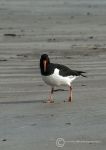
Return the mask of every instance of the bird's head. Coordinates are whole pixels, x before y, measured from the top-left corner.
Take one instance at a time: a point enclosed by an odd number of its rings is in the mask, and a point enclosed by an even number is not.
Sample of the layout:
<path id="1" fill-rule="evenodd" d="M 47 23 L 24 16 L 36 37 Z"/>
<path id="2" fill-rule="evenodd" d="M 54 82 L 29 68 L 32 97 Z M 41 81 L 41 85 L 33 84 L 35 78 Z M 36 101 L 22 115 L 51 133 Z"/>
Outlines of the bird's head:
<path id="1" fill-rule="evenodd" d="M 41 54 L 40 63 L 41 72 L 46 72 L 49 64 L 50 64 L 50 60 L 47 54 L 43 54 L 42 56 Z"/>

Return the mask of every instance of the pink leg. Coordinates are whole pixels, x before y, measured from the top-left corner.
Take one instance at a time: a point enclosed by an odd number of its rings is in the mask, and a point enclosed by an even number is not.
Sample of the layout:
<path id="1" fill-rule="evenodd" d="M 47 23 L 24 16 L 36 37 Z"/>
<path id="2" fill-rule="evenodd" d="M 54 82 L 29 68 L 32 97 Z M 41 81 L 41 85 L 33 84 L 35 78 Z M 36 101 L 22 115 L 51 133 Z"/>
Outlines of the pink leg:
<path id="1" fill-rule="evenodd" d="M 51 91 L 48 101 L 50 103 L 54 103 L 52 96 L 53 92 L 54 92 L 54 88 L 52 86 Z"/>
<path id="2" fill-rule="evenodd" d="M 69 89 L 70 95 L 69 96 L 69 100 L 67 101 L 71 102 L 72 100 L 72 87 L 70 85 Z"/>

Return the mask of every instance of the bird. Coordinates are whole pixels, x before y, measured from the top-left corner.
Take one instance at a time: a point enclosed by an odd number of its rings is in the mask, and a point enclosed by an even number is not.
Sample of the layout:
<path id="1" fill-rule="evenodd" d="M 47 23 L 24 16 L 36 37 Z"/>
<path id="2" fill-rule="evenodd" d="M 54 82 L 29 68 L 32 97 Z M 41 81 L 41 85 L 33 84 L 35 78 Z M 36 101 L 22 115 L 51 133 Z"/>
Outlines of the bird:
<path id="1" fill-rule="evenodd" d="M 58 86 L 65 85 L 69 87 L 69 93 L 68 102 L 71 102 L 72 100 L 72 84 L 71 84 L 76 78 L 80 76 L 84 77 L 88 77 L 84 74 L 87 73 L 83 71 L 73 70 L 68 67 L 64 65 L 55 63 L 51 63 L 50 60 L 49 56 L 46 54 L 42 54 L 40 60 L 40 70 L 43 81 L 48 85 L 51 86 L 51 91 L 47 102 L 52 103 L 54 103 L 53 96 L 52 97 L 54 90 L 54 88 Z"/>

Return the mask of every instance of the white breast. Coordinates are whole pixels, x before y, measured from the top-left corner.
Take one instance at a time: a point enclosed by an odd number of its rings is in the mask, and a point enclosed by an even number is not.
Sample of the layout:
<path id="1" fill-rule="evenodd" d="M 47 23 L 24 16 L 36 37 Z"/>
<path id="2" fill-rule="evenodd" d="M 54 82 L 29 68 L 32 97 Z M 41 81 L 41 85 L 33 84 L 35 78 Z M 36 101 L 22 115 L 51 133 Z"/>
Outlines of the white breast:
<path id="1" fill-rule="evenodd" d="M 64 77 L 60 75 L 59 74 L 59 69 L 55 68 L 57 69 L 55 69 L 53 74 L 48 76 L 42 76 L 42 78 L 46 84 L 50 85 L 51 86 L 55 86 L 66 85 L 70 86 L 72 81 L 77 77 L 75 76 L 70 76 Z"/>

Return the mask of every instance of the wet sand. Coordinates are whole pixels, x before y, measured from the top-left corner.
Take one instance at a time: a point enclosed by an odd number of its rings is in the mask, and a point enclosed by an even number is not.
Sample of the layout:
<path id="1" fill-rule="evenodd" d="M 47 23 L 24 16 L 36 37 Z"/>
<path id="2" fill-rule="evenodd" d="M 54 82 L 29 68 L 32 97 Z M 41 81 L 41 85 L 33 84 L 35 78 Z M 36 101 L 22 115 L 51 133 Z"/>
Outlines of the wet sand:
<path id="1" fill-rule="evenodd" d="M 62 150 L 86 150 L 106 150 L 106 18 L 105 20 L 106 12 L 106 4 L 105 0 L 101 1 L 97 0 L 93 1 L 81 0 L 80 1 L 76 0 L 69 1 L 69 0 L 54 1 L 44 0 L 22 0 L 20 1 L 16 0 L 0 1 L 0 149 L 7 150 L 49 150 L 59 149 L 56 145 L 56 138 L 63 138 L 66 142 Z M 51 88 L 44 84 L 41 78 L 39 68 L 39 58 L 42 53 L 47 53 L 50 57 L 52 62 L 61 63 L 70 67 L 71 68 L 86 71 L 88 78 L 79 77 L 73 84 L 73 99 L 72 103 L 64 103 L 68 95 L 67 87 L 58 87 L 66 90 L 54 93 L 55 104 L 42 103 L 47 99 L 50 89 Z M 63 141 L 59 142 L 61 146 Z M 82 143 L 78 143 L 77 141 L 82 141 Z M 66 141 L 72 141 L 71 143 Z"/>

